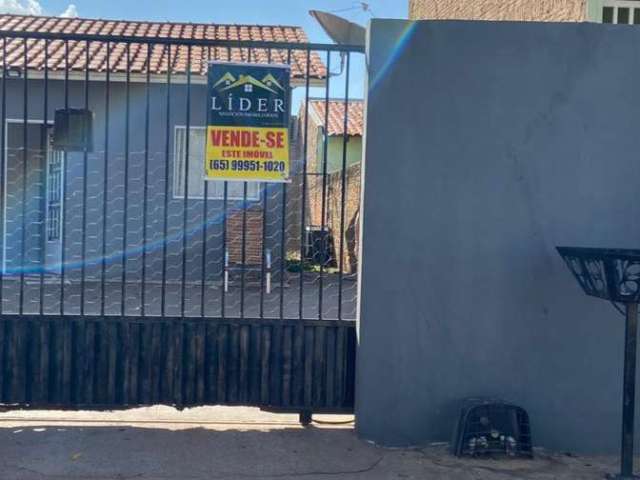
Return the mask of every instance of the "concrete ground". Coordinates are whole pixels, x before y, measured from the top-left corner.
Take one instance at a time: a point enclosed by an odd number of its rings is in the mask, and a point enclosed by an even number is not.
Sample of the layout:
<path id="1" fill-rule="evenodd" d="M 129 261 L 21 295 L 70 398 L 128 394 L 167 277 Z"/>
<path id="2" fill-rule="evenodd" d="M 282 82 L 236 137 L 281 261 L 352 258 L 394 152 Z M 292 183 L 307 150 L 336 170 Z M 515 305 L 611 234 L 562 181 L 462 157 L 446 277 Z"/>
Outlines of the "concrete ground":
<path id="1" fill-rule="evenodd" d="M 319 416 L 314 418 L 326 422 L 302 429 L 294 415 L 276 415 L 249 408 L 207 407 L 178 412 L 168 407 L 155 407 L 119 412 L 8 411 L 0 414 L 0 480 L 116 480 L 141 479 L 147 480 L 280 479 L 364 479 L 368 480 L 397 479 L 464 480 L 563 479 L 602 479 L 605 473 L 616 471 L 616 457 L 585 457 L 536 451 L 536 460 L 491 460 L 459 459 L 448 455 L 446 446 L 438 445 L 423 449 L 384 449 L 356 439 L 349 417 Z"/>

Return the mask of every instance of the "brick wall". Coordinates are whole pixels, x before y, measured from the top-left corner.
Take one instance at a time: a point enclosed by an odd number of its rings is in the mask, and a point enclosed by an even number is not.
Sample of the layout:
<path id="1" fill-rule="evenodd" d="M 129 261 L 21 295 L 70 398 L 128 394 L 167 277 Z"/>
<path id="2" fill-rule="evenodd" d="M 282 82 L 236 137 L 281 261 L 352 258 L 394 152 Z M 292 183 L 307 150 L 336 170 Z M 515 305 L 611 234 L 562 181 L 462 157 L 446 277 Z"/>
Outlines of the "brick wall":
<path id="1" fill-rule="evenodd" d="M 587 0 L 410 0 L 409 7 L 409 14 L 411 19 L 456 19 L 479 20 L 549 21 L 581 22 L 586 20 L 587 9 L 586 4 Z"/>
<path id="2" fill-rule="evenodd" d="M 329 175 L 327 183 L 327 225 L 333 234 L 336 257 L 336 264 L 339 266 L 341 248 L 343 256 L 343 273 L 356 273 L 358 266 L 359 238 L 359 225 L 361 182 L 361 164 L 356 164 L 346 169 L 345 182 L 346 191 L 344 196 L 345 200 L 344 225 L 341 225 L 342 181 L 342 172 L 337 172 Z"/>
<path id="3" fill-rule="evenodd" d="M 315 121 L 314 117 L 310 115 L 309 123 L 307 157 L 307 207 L 308 211 L 307 220 L 307 225 L 317 226 L 321 226 L 322 218 L 322 213 L 321 209 L 322 201 L 322 174 L 323 156 L 319 155 L 321 126 Z"/>
<path id="4" fill-rule="evenodd" d="M 336 172 L 328 175 L 325 183 L 326 189 L 325 198 L 325 216 L 324 225 L 332 234 L 335 250 L 335 263 L 339 266 L 340 252 L 343 244 L 343 273 L 356 273 L 358 262 L 358 236 L 360 204 L 361 170 L 360 163 L 347 168 L 345 179 L 345 211 L 343 228 L 341 230 L 342 172 Z M 322 226 L 323 175 L 314 174 L 322 171 L 323 158 L 318 158 L 318 129 L 319 125 L 311 114 L 308 122 L 307 149 L 307 166 L 305 212 L 305 226 Z M 300 230 L 302 187 L 302 175 L 298 170 L 298 174 L 293 176 L 287 203 L 287 232 L 289 256 L 298 258 L 300 249 Z M 304 159 L 303 144 L 305 117 L 303 107 L 298 115 L 298 147 L 297 158 Z"/>
<path id="5" fill-rule="evenodd" d="M 291 182 L 287 188 L 286 219 L 285 225 L 286 231 L 286 245 L 287 257 L 292 258 L 299 258 L 300 254 L 300 250 L 302 202 L 302 187 L 303 177 L 302 173 L 303 163 L 304 134 L 305 122 L 304 108 L 301 108 L 299 114 L 295 119 L 296 125 L 291 148 Z M 311 121 L 308 128 L 312 128 Z"/>
<path id="6" fill-rule="evenodd" d="M 296 120 L 297 124 L 296 133 L 292 148 L 292 171 L 291 182 L 288 188 L 286 223 L 288 256 L 292 258 L 299 258 L 301 246 L 301 233 L 303 200 L 303 182 L 305 182 L 306 198 L 304 207 L 305 211 L 305 226 L 321 224 L 320 204 L 317 200 L 322 188 L 318 186 L 321 181 L 321 176 L 312 175 L 317 169 L 318 130 L 320 126 L 315 120 L 313 116 L 309 114 L 309 120 L 306 124 L 307 131 L 306 162 L 307 176 L 303 175 L 305 153 L 304 149 L 306 113 L 303 104 Z"/>
<path id="7" fill-rule="evenodd" d="M 245 263 L 248 265 L 261 265 L 262 261 L 263 211 L 260 206 L 247 208 L 246 215 L 245 254 Z M 227 250 L 229 254 L 229 260 L 230 264 L 242 264 L 243 227 L 243 212 L 240 210 L 230 214 L 227 219 Z"/>
<path id="8" fill-rule="evenodd" d="M 342 191 L 342 172 L 336 172 L 328 175 L 326 181 L 325 206 L 325 220 L 324 225 L 327 230 L 331 232 L 334 243 L 335 253 L 335 264 L 339 267 L 341 247 L 343 258 L 343 273 L 356 273 L 358 262 L 358 249 L 361 177 L 361 167 L 359 163 L 346 169 L 345 184 L 346 191 L 344 197 L 345 210 L 344 215 L 344 226 L 341 221 Z M 309 214 L 308 218 L 314 221 L 309 225 L 322 226 L 322 177 L 320 176 L 309 181 L 308 198 Z"/>

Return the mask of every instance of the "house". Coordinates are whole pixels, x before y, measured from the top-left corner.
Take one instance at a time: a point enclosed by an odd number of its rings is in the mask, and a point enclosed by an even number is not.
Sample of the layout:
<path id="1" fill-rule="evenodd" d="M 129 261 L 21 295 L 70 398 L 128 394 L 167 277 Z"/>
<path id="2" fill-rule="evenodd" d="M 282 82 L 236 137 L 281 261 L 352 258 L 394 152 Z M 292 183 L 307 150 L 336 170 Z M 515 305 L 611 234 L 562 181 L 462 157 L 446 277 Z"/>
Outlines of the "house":
<path id="1" fill-rule="evenodd" d="M 584 22 L 634 24 L 640 24 L 640 2 L 633 0 L 509 0 L 502 1 L 488 0 L 447 0 L 443 1 L 421 0 L 409 0 L 409 18 L 414 19 L 448 19 L 473 20 L 528 21 L 565 22 Z"/>
<path id="2" fill-rule="evenodd" d="M 308 115 L 306 160 L 307 164 L 306 213 L 305 226 L 309 232 L 327 230 L 330 236 L 329 248 L 331 256 L 324 266 L 339 267 L 342 254 L 342 272 L 347 273 L 356 273 L 358 262 L 358 233 L 360 205 L 362 144 L 364 129 L 364 102 L 360 99 L 349 100 L 345 107 L 345 99 L 310 98 L 308 105 L 303 102 L 299 109 L 297 130 L 299 139 L 298 144 L 303 145 L 305 121 Z M 343 199 L 343 181 L 345 186 L 344 193 L 344 212 L 342 211 Z M 328 174 L 323 182 L 324 173 Z"/>
<path id="3" fill-rule="evenodd" d="M 230 263 L 261 264 L 266 250 L 273 251 L 272 262 L 279 261 L 282 214 L 280 185 L 229 183 L 225 202 L 225 182 L 204 182 L 203 173 L 207 100 L 206 79 L 208 61 L 291 63 L 293 87 L 322 85 L 327 71 L 317 54 L 290 48 L 309 43 L 303 29 L 294 26 L 238 25 L 145 22 L 11 15 L 0 15 L 0 30 L 32 33 L 81 35 L 78 40 L 6 38 L 4 46 L 0 40 L 0 65 L 4 65 L 6 100 L 2 141 L 5 148 L 2 202 L 2 263 L 5 274 L 46 271 L 50 275 L 63 274 L 68 281 L 100 277 L 104 267 L 107 278 L 140 281 L 143 270 L 147 281 L 219 279 L 226 248 Z M 51 129 L 55 111 L 64 107 L 87 108 L 93 113 L 93 149 L 86 152 L 64 152 L 51 147 Z M 282 42 L 282 49 L 240 47 L 249 42 Z M 197 42 L 209 39 L 236 42 L 207 47 Z M 192 46 L 173 44 L 167 40 L 193 41 Z M 135 38 L 135 42 L 118 42 L 121 37 Z"/>

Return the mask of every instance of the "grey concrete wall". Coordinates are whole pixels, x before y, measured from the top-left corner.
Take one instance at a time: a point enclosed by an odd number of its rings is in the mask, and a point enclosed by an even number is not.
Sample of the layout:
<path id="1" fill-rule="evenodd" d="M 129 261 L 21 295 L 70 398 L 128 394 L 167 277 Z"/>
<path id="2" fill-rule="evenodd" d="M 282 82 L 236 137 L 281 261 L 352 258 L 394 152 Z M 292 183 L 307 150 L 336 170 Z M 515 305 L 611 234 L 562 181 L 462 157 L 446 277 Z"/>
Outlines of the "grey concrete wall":
<path id="1" fill-rule="evenodd" d="M 532 415 L 534 444 L 565 450 L 605 452 L 617 449 L 620 431 L 623 319 L 605 302 L 585 297 L 555 251 L 557 245 L 640 247 L 640 136 L 637 129 L 640 116 L 640 29 L 587 24 L 539 24 L 456 22 L 416 22 L 374 20 L 370 30 L 363 234 L 363 254 L 357 401 L 357 430 L 362 437 L 387 445 L 410 445 L 450 439 L 456 413 L 455 404 L 462 397 L 484 395 L 503 397 L 523 405 Z"/>
<path id="2" fill-rule="evenodd" d="M 104 82 L 92 81 L 89 88 L 89 107 L 94 113 L 94 151 L 87 155 L 87 226 L 85 275 L 89 278 L 99 278 L 101 273 L 102 243 L 103 235 L 107 240 L 107 277 L 118 280 L 122 274 L 122 251 L 125 219 L 125 167 L 128 163 L 126 260 L 127 278 L 132 281 L 141 280 L 143 233 L 146 92 L 144 84 L 131 83 L 129 96 L 129 136 L 127 145 L 127 119 L 126 88 L 123 82 L 110 82 L 109 127 L 106 132 L 106 90 Z M 157 281 L 161 280 L 163 256 L 165 184 L 168 180 L 167 277 L 169 281 L 180 281 L 182 275 L 183 215 L 187 209 L 187 280 L 199 281 L 203 278 L 203 225 L 207 225 L 207 247 L 204 253 L 207 280 L 220 279 L 223 259 L 222 236 L 223 200 L 208 200 L 206 219 L 202 200 L 195 198 L 184 202 L 183 193 L 176 191 L 174 181 L 175 127 L 187 125 L 187 87 L 183 84 L 173 84 L 171 88 L 169 114 L 167 110 L 167 86 L 155 83 L 150 90 L 149 180 L 147 184 L 147 233 L 148 243 L 146 279 Z M 65 240 L 66 279 L 80 280 L 82 260 L 82 209 L 84 180 L 84 158 L 82 153 L 70 153 L 67 158 Z M 23 108 L 24 80 L 11 78 L 7 83 L 6 119 L 20 121 L 26 117 L 31 121 L 44 120 L 45 86 L 42 80 L 28 80 L 27 115 Z M 267 228 L 265 247 L 271 249 L 275 272 L 279 272 L 282 219 L 281 185 L 271 184 L 268 189 Z M 206 86 L 194 84 L 191 88 L 190 125 L 200 127 L 206 125 Z M 65 106 L 65 86 L 62 80 L 49 80 L 47 93 L 48 121 L 53 120 L 55 110 Z M 71 80 L 69 84 L 69 107 L 80 108 L 84 106 L 84 82 Z M 7 268 L 19 268 L 21 247 L 19 230 L 7 247 Z M 41 171 L 34 171 L 33 165 L 29 168 L 30 186 L 36 194 L 44 194 Z M 107 230 L 103 231 L 105 146 L 108 146 L 107 203 Z M 246 206 L 240 197 L 228 200 L 228 211 L 237 214 Z M 8 197 L 20 200 L 22 188 L 19 179 L 10 186 Z M 25 246 L 33 258 L 38 258 L 37 243 Z M 16 150 L 8 152 L 8 157 L 21 158 L 22 140 Z M 169 134 L 168 157 L 166 153 L 167 127 Z M 260 202 L 246 203 L 247 208 Z"/>

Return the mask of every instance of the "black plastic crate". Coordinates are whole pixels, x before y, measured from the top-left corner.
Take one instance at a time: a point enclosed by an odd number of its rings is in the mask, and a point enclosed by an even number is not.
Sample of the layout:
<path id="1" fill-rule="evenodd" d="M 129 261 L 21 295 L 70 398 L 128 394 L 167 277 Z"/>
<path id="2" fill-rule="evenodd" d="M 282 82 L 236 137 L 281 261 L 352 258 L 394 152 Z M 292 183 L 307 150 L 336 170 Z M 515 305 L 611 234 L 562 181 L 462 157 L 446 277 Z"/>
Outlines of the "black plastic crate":
<path id="1" fill-rule="evenodd" d="M 490 399 L 469 399 L 464 401 L 454 433 L 452 448 L 454 454 L 458 456 L 503 456 L 532 458 L 532 448 L 531 429 L 528 414 L 523 408 L 500 400 Z"/>

